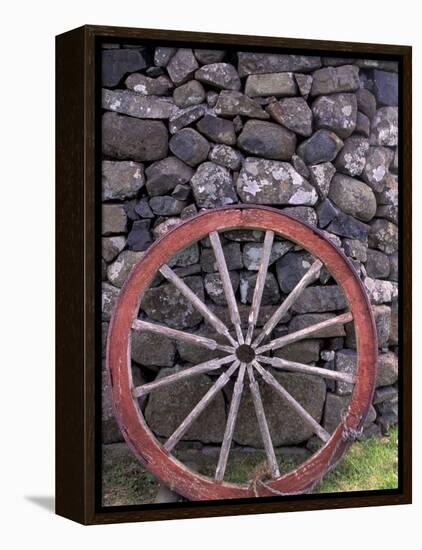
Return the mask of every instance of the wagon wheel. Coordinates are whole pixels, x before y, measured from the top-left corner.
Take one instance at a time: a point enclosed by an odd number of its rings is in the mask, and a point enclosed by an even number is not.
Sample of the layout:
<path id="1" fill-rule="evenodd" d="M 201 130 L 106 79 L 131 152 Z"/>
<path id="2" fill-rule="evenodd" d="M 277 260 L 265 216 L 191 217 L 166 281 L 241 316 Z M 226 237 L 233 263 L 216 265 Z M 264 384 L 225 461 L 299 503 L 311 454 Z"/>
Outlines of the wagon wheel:
<path id="1" fill-rule="evenodd" d="M 377 336 L 369 302 L 358 276 L 344 254 L 319 231 L 272 208 L 241 206 L 207 211 L 185 221 L 155 242 L 132 271 L 122 290 L 110 324 L 107 348 L 107 364 L 110 375 L 116 417 L 126 441 L 141 462 L 161 481 L 190 500 L 210 500 L 308 493 L 340 459 L 361 429 L 372 401 L 377 359 Z M 130 342 L 131 329 L 151 332 L 223 352 L 223 357 L 180 370 L 137 387 L 132 381 Z M 214 479 L 203 475 L 187 467 L 173 456 L 173 449 L 211 401 L 231 379 L 235 382 Z M 281 475 L 273 446 L 258 382 L 259 378 L 269 384 L 322 442 L 320 449 L 295 469 Z M 139 405 L 138 398 L 179 380 L 217 370 L 219 377 L 170 437 L 162 444 L 148 427 Z M 268 352 L 316 334 L 324 328 L 343 325 L 353 320 L 357 343 L 357 367 L 354 375 L 289 361 L 269 356 Z M 353 384 L 351 401 L 340 422 L 331 435 L 293 398 L 270 371 L 275 369 L 310 374 Z M 242 389 L 248 383 L 270 471 L 270 478 L 257 484 L 240 484 L 223 481 L 233 436 Z M 205 321 L 225 339 L 224 345 L 208 338 L 138 319 L 138 313 L 143 293 L 158 271 L 201 313 Z M 201 301 L 166 263 L 174 254 L 206 236 L 210 238 L 225 295 L 232 326 L 226 325 Z M 246 331 L 242 331 L 238 308 L 221 245 L 219 233 L 236 229 L 251 229 L 266 232 Z M 277 235 L 304 248 L 315 258 L 311 267 L 256 335 L 256 327 L 273 240 Z M 328 320 L 271 340 L 272 331 L 306 286 L 316 280 L 323 265 L 343 291 L 349 306 L 349 310 Z"/>

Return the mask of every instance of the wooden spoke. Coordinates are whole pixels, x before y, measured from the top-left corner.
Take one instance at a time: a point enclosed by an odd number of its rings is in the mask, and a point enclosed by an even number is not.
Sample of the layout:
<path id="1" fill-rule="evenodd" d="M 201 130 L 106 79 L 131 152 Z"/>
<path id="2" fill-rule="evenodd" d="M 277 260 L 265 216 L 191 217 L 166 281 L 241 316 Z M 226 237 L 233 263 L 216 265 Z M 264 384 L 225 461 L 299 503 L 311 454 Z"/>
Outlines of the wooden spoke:
<path id="1" fill-rule="evenodd" d="M 271 350 L 275 350 L 292 343 L 309 337 L 326 328 L 333 327 L 333 326 L 345 324 L 353 320 L 353 316 L 351 312 L 348 312 L 335 317 L 310 326 L 290 334 L 287 334 L 279 338 L 273 340 L 267 344 L 256 349 L 256 354 L 261 354 Z"/>
<path id="2" fill-rule="evenodd" d="M 183 436 L 193 423 L 205 409 L 216 395 L 229 381 L 231 376 L 239 366 L 240 362 L 236 360 L 228 370 L 222 373 L 214 384 L 201 399 L 194 408 L 169 438 L 164 445 L 165 449 L 170 452 Z"/>
<path id="3" fill-rule="evenodd" d="M 236 300 L 226 261 L 218 232 L 214 231 L 209 234 L 210 241 L 216 258 L 217 264 L 221 279 L 232 323 L 234 325 L 239 344 L 244 344 L 244 339 L 241 327 L 241 322 Z"/>
<path id="4" fill-rule="evenodd" d="M 295 372 L 299 372 L 307 374 L 320 376 L 326 378 L 333 379 L 349 383 L 354 384 L 355 378 L 351 375 L 346 373 L 338 372 L 327 369 L 290 361 L 281 358 L 261 356 L 257 355 L 257 361 L 269 364 L 275 368 L 279 368 L 285 370 Z"/>
<path id="5" fill-rule="evenodd" d="M 322 262 L 316 260 L 307 272 L 301 279 L 289 294 L 284 301 L 274 313 L 264 326 L 261 332 L 255 340 L 253 344 L 254 347 L 259 345 L 265 337 L 269 335 L 281 319 L 287 312 L 306 287 L 317 278 L 318 275 L 322 266 Z"/>
<path id="6" fill-rule="evenodd" d="M 241 363 L 237 379 L 234 387 L 228 416 L 225 431 L 215 475 L 215 479 L 221 481 L 223 480 L 226 468 L 233 435 L 238 412 L 243 389 L 245 369 L 247 364 Z"/>
<path id="7" fill-rule="evenodd" d="M 133 397 L 137 398 L 147 394 L 156 389 L 189 377 L 215 370 L 226 364 L 235 361 L 235 355 L 231 355 L 220 359 L 211 360 L 179 371 L 175 373 L 146 384 L 133 388 L 132 393 Z"/>
<path id="8" fill-rule="evenodd" d="M 169 338 L 183 341 L 213 350 L 219 350 L 232 354 L 235 348 L 228 346 L 217 343 L 215 340 L 198 335 L 193 334 L 170 328 L 165 326 L 136 319 L 131 326 L 135 330 L 143 330 L 157 334 L 161 334 Z"/>
<path id="9" fill-rule="evenodd" d="M 203 316 L 205 320 L 215 328 L 217 332 L 225 336 L 229 340 L 232 345 L 236 346 L 237 342 L 231 336 L 228 329 L 216 315 L 205 305 L 173 270 L 166 265 L 163 265 L 159 271 L 166 279 L 173 283 L 186 299 L 188 299 L 191 303 Z"/>
<path id="10" fill-rule="evenodd" d="M 258 423 L 265 449 L 272 477 L 276 478 L 280 476 L 280 472 L 278 466 L 268 426 L 258 384 L 256 381 L 251 364 L 248 364 L 247 368 L 250 388 Z"/>
<path id="11" fill-rule="evenodd" d="M 275 379 L 273 375 L 266 370 L 256 361 L 253 361 L 253 365 L 265 381 L 275 389 L 283 398 L 299 415 L 318 437 L 324 442 L 328 441 L 330 434 L 317 422 L 314 419 L 286 389 Z"/>
<path id="12" fill-rule="evenodd" d="M 265 285 L 269 262 L 273 243 L 274 235 L 274 231 L 266 231 L 263 247 L 261 262 L 256 281 L 253 298 L 248 321 L 248 329 L 246 339 L 247 344 L 251 343 L 255 326 L 258 319 L 262 297 Z"/>

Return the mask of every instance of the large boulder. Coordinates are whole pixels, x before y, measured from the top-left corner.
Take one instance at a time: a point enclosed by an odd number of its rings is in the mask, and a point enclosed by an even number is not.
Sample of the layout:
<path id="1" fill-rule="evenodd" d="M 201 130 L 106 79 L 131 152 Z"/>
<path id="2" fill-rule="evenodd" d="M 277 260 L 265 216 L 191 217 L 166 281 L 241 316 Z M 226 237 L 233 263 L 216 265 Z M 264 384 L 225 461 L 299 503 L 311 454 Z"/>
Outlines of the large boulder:
<path id="1" fill-rule="evenodd" d="M 191 179 L 191 183 L 196 203 L 199 207 L 208 208 L 213 208 L 219 206 L 224 206 L 235 203 L 238 201 L 233 185 L 232 178 L 228 169 L 212 162 L 204 162 L 198 168 L 195 174 Z"/>
<path id="2" fill-rule="evenodd" d="M 238 138 L 238 147 L 243 151 L 250 154 L 270 159 L 281 160 L 290 160 L 295 151 L 296 143 L 296 137 L 294 133 L 277 124 L 270 122 L 255 120 L 250 120 L 245 125 L 241 133 Z"/>
<path id="3" fill-rule="evenodd" d="M 102 196 L 103 200 L 110 200 L 115 199 L 119 200 L 134 197 L 143 186 L 145 184 L 144 169 L 142 164 L 137 163 L 130 161 L 102 161 Z"/>
<path id="4" fill-rule="evenodd" d="M 278 102 L 274 102 L 269 104 L 266 109 L 274 120 L 285 127 L 299 135 L 307 137 L 312 134 L 312 112 L 307 103 L 302 97 L 295 97 L 293 98 L 285 98 Z"/>
<path id="5" fill-rule="evenodd" d="M 297 88 L 293 74 L 288 72 L 283 73 L 256 74 L 248 76 L 245 86 L 245 94 L 250 97 L 258 97 L 273 96 L 277 97 L 284 96 L 292 96 L 296 94 Z"/>
<path id="6" fill-rule="evenodd" d="M 194 173 L 192 168 L 176 157 L 168 157 L 150 165 L 145 171 L 147 179 L 146 188 L 150 196 L 156 196 L 163 195 L 174 189 L 178 185 L 188 183 Z"/>
<path id="7" fill-rule="evenodd" d="M 342 139 L 349 137 L 354 131 L 356 126 L 357 110 L 357 102 L 355 94 L 345 93 L 340 93 L 327 96 L 319 96 L 312 105 L 312 110 L 314 117 L 315 127 L 318 129 L 326 129 L 334 132 Z"/>
<path id="8" fill-rule="evenodd" d="M 302 158 L 305 163 L 313 165 L 334 160 L 343 146 L 343 141 L 333 132 L 323 129 L 315 132 L 311 137 L 300 144 L 297 150 L 298 155 Z"/>
<path id="9" fill-rule="evenodd" d="M 357 90 L 360 86 L 359 73 L 359 68 L 355 65 L 344 65 L 337 67 L 325 67 L 318 70 L 313 73 L 313 79 L 311 91 L 311 96 L 330 94 L 340 92 L 349 92 Z"/>
<path id="10" fill-rule="evenodd" d="M 178 110 L 172 99 L 168 97 L 152 96 L 146 96 L 127 90 L 110 90 L 104 89 L 102 95 L 102 108 L 111 111 L 143 119 L 168 119 L 176 114 Z"/>
<path id="11" fill-rule="evenodd" d="M 206 160 L 210 147 L 209 142 L 197 131 L 191 128 L 183 128 L 183 129 L 174 134 L 170 140 L 169 145 L 170 149 L 174 155 L 190 166 L 195 166 Z"/>
<path id="12" fill-rule="evenodd" d="M 375 195 L 369 186 L 358 180 L 342 174 L 335 174 L 331 182 L 328 197 L 333 202 L 344 212 L 353 216 L 365 222 L 370 220 L 375 216 L 377 205 Z"/>
<path id="13" fill-rule="evenodd" d="M 250 52 L 238 52 L 238 70 L 240 78 L 252 74 L 280 73 L 292 71 L 293 72 L 310 72 L 321 67 L 321 58 L 317 56 L 301 55 L 291 55 L 270 53 Z"/>

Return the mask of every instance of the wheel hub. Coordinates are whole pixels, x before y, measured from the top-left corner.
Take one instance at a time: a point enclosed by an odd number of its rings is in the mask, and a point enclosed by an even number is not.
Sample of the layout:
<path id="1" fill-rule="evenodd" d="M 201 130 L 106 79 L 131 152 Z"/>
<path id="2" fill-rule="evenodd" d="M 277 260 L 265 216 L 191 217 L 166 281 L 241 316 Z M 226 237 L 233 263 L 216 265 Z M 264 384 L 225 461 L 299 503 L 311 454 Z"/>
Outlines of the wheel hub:
<path id="1" fill-rule="evenodd" d="M 241 344 L 236 350 L 236 358 L 243 363 L 248 363 L 252 362 L 255 358 L 255 352 L 253 348 L 249 345 L 245 344 Z"/>

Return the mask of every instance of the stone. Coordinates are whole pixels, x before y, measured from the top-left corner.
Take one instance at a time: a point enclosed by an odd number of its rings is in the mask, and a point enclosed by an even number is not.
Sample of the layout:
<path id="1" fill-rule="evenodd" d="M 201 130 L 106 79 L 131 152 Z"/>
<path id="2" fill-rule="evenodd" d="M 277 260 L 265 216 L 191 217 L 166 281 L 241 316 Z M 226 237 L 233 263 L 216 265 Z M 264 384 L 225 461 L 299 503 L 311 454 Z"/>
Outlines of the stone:
<path id="1" fill-rule="evenodd" d="M 243 265 L 240 243 L 232 242 L 223 246 L 223 251 L 228 270 L 242 269 Z M 206 273 L 218 272 L 218 269 L 213 250 L 212 248 L 207 248 L 202 250 L 201 259 L 201 266 L 203 271 Z"/>
<path id="2" fill-rule="evenodd" d="M 398 207 L 393 205 L 378 205 L 376 213 L 376 217 L 380 218 L 384 218 L 388 220 L 394 224 L 398 225 L 399 221 L 399 214 Z"/>
<path id="3" fill-rule="evenodd" d="M 180 380 L 175 383 L 164 386 L 151 393 L 145 411 L 145 419 L 150 429 L 157 435 L 167 438 L 178 428 L 185 418 L 193 409 L 199 401 L 211 388 L 214 382 L 206 374 Z M 182 440 L 199 440 L 205 443 L 217 443 L 222 441 L 226 419 L 224 397 L 220 391 L 206 408 L 206 413 L 199 416 L 183 437 Z M 176 369 L 161 369 L 158 375 L 158 379 L 173 373 Z"/>
<path id="4" fill-rule="evenodd" d="M 313 262 L 312 256 L 307 252 L 289 252 L 276 262 L 276 270 L 277 278 L 281 291 L 286 294 L 290 293 L 302 277 L 310 268 Z"/>
<path id="5" fill-rule="evenodd" d="M 176 52 L 176 48 L 168 47 L 156 47 L 154 53 L 154 65 L 161 67 L 166 67 L 168 64 L 171 58 Z"/>
<path id="6" fill-rule="evenodd" d="M 294 170 L 290 163 L 249 157 L 245 159 L 237 181 L 237 191 L 242 201 L 246 203 L 281 205 L 314 205 L 317 201 L 318 197 L 315 188 Z"/>
<path id="7" fill-rule="evenodd" d="M 358 110 L 368 117 L 370 120 L 374 117 L 376 110 L 376 101 L 375 96 L 371 92 L 364 88 L 360 88 L 356 93 L 357 102 Z"/>
<path id="8" fill-rule="evenodd" d="M 102 108 L 111 111 L 126 115 L 143 119 L 167 119 L 176 114 L 178 109 L 173 102 L 172 98 L 157 96 L 146 96 L 127 90 L 111 90 L 103 89 L 102 96 Z"/>
<path id="9" fill-rule="evenodd" d="M 158 239 L 172 229 L 181 223 L 181 218 L 175 217 L 170 217 L 162 221 L 161 221 L 155 225 L 152 232 L 155 238 Z"/>
<path id="10" fill-rule="evenodd" d="M 240 273 L 240 301 L 244 304 L 248 304 L 252 303 L 253 295 L 256 284 L 257 272 L 251 271 L 245 271 Z M 280 304 L 280 293 L 276 278 L 271 272 L 267 272 L 262 298 L 261 305 Z"/>
<path id="11" fill-rule="evenodd" d="M 114 413 L 114 410 L 112 396 L 112 392 L 109 375 L 103 365 L 102 373 L 101 392 L 101 438 L 102 442 L 108 445 L 114 443 L 122 442 L 124 439 L 116 420 Z"/>
<path id="12" fill-rule="evenodd" d="M 227 63 L 211 63 L 203 66 L 195 72 L 195 79 L 200 82 L 219 89 L 223 89 L 239 91 L 241 87 L 241 84 L 239 76 L 234 66 Z"/>
<path id="13" fill-rule="evenodd" d="M 147 60 L 144 51 L 141 49 L 115 49 L 111 50 L 106 50 L 102 51 L 102 86 L 117 86 L 124 76 L 128 73 L 144 69 L 147 67 Z"/>
<path id="14" fill-rule="evenodd" d="M 374 69 L 373 73 L 374 91 L 377 101 L 380 105 L 391 106 L 398 106 L 398 74 L 396 73 Z"/>
<path id="15" fill-rule="evenodd" d="M 338 214 L 328 226 L 327 231 L 343 237 L 360 240 L 365 242 L 367 240 L 370 227 L 353 217 L 342 212 L 339 212 Z"/>
<path id="16" fill-rule="evenodd" d="M 392 386 L 384 386 L 376 389 L 374 394 L 373 403 L 374 405 L 383 403 L 384 401 L 388 401 L 392 400 L 397 399 L 398 395 L 398 391 L 396 387 Z"/>
<path id="17" fill-rule="evenodd" d="M 239 229 L 234 230 L 229 230 L 224 232 L 224 238 L 230 240 L 238 242 L 264 242 L 264 232 L 259 230 Z"/>
<path id="18" fill-rule="evenodd" d="M 383 205 L 391 205 L 398 208 L 398 182 L 396 177 L 391 174 L 387 174 L 385 181 L 385 185 L 382 191 L 376 192 L 377 200 L 378 204 Z"/>
<path id="19" fill-rule="evenodd" d="M 175 116 L 170 119 L 169 126 L 170 133 L 174 134 L 183 128 L 189 125 L 203 117 L 206 111 L 205 105 L 198 105 L 196 106 L 191 106 L 180 110 Z"/>
<path id="20" fill-rule="evenodd" d="M 102 235 L 108 235 L 118 233 L 122 233 L 126 232 L 127 228 L 127 216 L 124 208 L 122 205 L 114 204 L 102 204 Z"/>
<path id="21" fill-rule="evenodd" d="M 150 319 L 164 324 L 172 328 L 181 329 L 190 328 L 199 324 L 202 320 L 202 316 L 186 298 L 170 283 L 166 283 L 157 287 L 147 289 L 144 294 L 141 303 L 141 309 L 147 314 Z M 185 283 L 197 296 L 202 301 L 204 301 L 204 291 L 202 279 L 198 276 L 184 277 Z"/>
<path id="22" fill-rule="evenodd" d="M 336 395 L 331 393 L 327 393 L 327 397 L 325 403 L 323 426 L 330 434 L 333 433 L 341 421 L 341 417 L 343 413 L 347 412 L 347 408 L 349 404 L 350 400 L 350 395 Z"/>
<path id="23" fill-rule="evenodd" d="M 273 445 L 277 447 L 281 445 L 294 445 L 304 442 L 312 436 L 312 431 L 299 415 L 291 408 L 271 386 L 263 382 L 261 378 L 257 377 L 262 400 L 265 404 L 265 413 Z M 320 423 L 326 394 L 325 383 L 320 377 L 311 376 L 295 373 L 286 373 L 276 372 L 272 374 L 276 379 L 307 411 L 316 421 Z M 255 415 L 250 412 L 254 410 L 249 387 L 245 384 L 240 404 L 239 411 L 233 438 L 236 443 L 243 445 L 248 445 L 259 448 L 263 448 L 262 437 Z"/>
<path id="24" fill-rule="evenodd" d="M 237 140 L 238 147 L 243 151 L 250 154 L 270 159 L 281 160 L 290 160 L 295 151 L 296 143 L 296 137 L 294 133 L 274 123 L 265 121 L 253 120 L 248 120 Z"/>
<path id="25" fill-rule="evenodd" d="M 253 271 L 258 271 L 261 265 L 262 257 L 263 244 L 261 243 L 247 242 L 243 248 L 243 263 L 246 269 Z M 285 241 L 275 241 L 272 247 L 268 265 L 272 265 L 276 261 L 286 254 L 292 247 L 292 243 Z"/>
<path id="26" fill-rule="evenodd" d="M 390 261 L 389 256 L 377 250 L 369 249 L 367 251 L 367 258 L 365 266 L 366 272 L 368 276 L 375 279 L 379 279 L 388 278 L 390 271 Z"/>
<path id="27" fill-rule="evenodd" d="M 312 74 L 313 80 L 310 94 L 313 96 L 330 94 L 340 92 L 351 92 L 359 89 L 360 84 L 359 77 L 359 67 L 349 64 L 337 67 L 326 67 L 319 69 Z"/>
<path id="28" fill-rule="evenodd" d="M 101 293 L 102 301 L 102 321 L 109 321 L 110 319 L 119 295 L 119 289 L 115 287 L 110 284 L 103 282 L 102 285 L 102 295 Z"/>
<path id="29" fill-rule="evenodd" d="M 206 99 L 207 105 L 211 108 L 215 107 L 216 104 L 219 97 L 219 93 L 215 91 L 208 91 L 206 94 Z"/>
<path id="30" fill-rule="evenodd" d="M 336 218 L 339 212 L 337 208 L 333 205 L 329 199 L 325 199 L 319 204 L 317 208 L 318 222 L 320 227 L 324 228 L 332 221 Z"/>
<path id="31" fill-rule="evenodd" d="M 134 197 L 143 186 L 145 181 L 143 165 L 129 161 L 102 161 L 102 200 L 118 199 L 119 200 Z"/>
<path id="32" fill-rule="evenodd" d="M 227 305 L 227 302 L 221 278 L 219 273 L 207 273 L 204 278 L 204 286 L 207 293 L 211 300 L 218 305 Z M 235 271 L 230 271 L 229 274 L 234 293 L 236 293 L 238 289 L 239 285 L 239 274 Z"/>
<path id="33" fill-rule="evenodd" d="M 380 354 L 378 358 L 378 365 L 376 383 L 376 387 L 385 386 L 390 386 L 396 383 L 398 379 L 398 359 L 397 355 L 390 351 L 389 352 Z"/>
<path id="34" fill-rule="evenodd" d="M 191 49 L 185 48 L 179 48 L 171 58 L 167 65 L 167 71 L 173 83 L 178 86 L 191 79 L 195 71 L 199 66 L 195 58 Z"/>
<path id="35" fill-rule="evenodd" d="M 165 336 L 145 331 L 138 331 L 132 330 L 131 335 L 131 356 L 132 360 L 141 365 L 148 366 L 169 367 L 173 367 L 175 358 L 176 350 L 175 342 Z"/>
<path id="36" fill-rule="evenodd" d="M 357 362 L 357 354 L 355 351 L 348 349 L 344 349 L 336 352 L 335 365 L 335 369 L 336 371 L 354 376 L 356 374 Z M 339 395 L 348 395 L 352 393 L 353 389 L 353 385 L 346 382 L 340 381 L 336 381 L 336 393 Z"/>
<path id="37" fill-rule="evenodd" d="M 284 96 L 293 96 L 296 94 L 297 88 L 293 73 L 284 72 L 282 73 L 258 74 L 251 75 L 247 77 L 245 87 L 245 94 L 250 97 L 258 97 L 273 96 L 277 97 Z"/>
<path id="38" fill-rule="evenodd" d="M 143 252 L 135 252 L 131 250 L 125 250 L 121 252 L 116 260 L 108 266 L 107 273 L 108 280 L 116 287 L 121 288 L 125 282 L 133 268 L 137 264 L 144 254 Z"/>
<path id="39" fill-rule="evenodd" d="M 293 311 L 298 313 L 319 312 L 334 311 L 343 309 L 347 307 L 347 301 L 340 287 L 336 286 L 312 286 L 304 289 L 292 307 Z"/>
<path id="40" fill-rule="evenodd" d="M 174 155 L 190 166 L 195 166 L 207 159 L 210 146 L 208 142 L 200 133 L 193 129 L 189 128 L 184 128 L 172 136 L 169 143 L 170 149 Z"/>
<path id="41" fill-rule="evenodd" d="M 394 156 L 393 152 L 385 147 L 375 147 L 370 147 L 366 157 L 366 163 L 362 175 L 363 180 L 367 182 L 374 191 L 380 192 L 383 190 L 390 166 Z"/>
<path id="42" fill-rule="evenodd" d="M 390 281 L 381 280 L 377 279 L 373 279 L 369 277 L 365 277 L 363 281 L 365 288 L 371 302 L 377 304 L 388 303 L 397 298 L 398 293 L 398 289 L 397 284 Z"/>
<path id="43" fill-rule="evenodd" d="M 164 75 L 164 68 L 155 66 L 151 66 L 147 68 L 145 72 L 146 76 L 152 78 L 156 78 Z M 172 87 L 173 87 L 172 83 L 171 86 Z"/>
<path id="44" fill-rule="evenodd" d="M 312 76 L 305 74 L 301 74 L 295 73 L 294 75 L 299 91 L 300 94 L 306 99 L 308 98 L 312 85 L 313 80 Z"/>
<path id="45" fill-rule="evenodd" d="M 141 218 L 146 219 L 150 219 L 154 218 L 154 215 L 152 211 L 149 206 L 147 197 L 143 197 L 140 201 L 137 202 L 135 207 L 134 208 L 135 213 Z"/>
<path id="46" fill-rule="evenodd" d="M 107 156 L 119 159 L 125 159 L 130 158 L 136 161 L 153 161 L 163 158 L 167 155 L 168 147 L 168 132 L 165 125 L 161 121 L 141 120 L 132 117 L 122 116 L 115 113 L 108 112 L 103 115 L 102 122 L 102 140 L 103 154 Z"/>
<path id="47" fill-rule="evenodd" d="M 342 174 L 336 173 L 332 179 L 328 196 L 330 200 L 340 208 L 344 213 L 349 214 L 363 221 L 370 221 L 374 216 L 376 212 L 376 198 L 371 188 L 361 181 Z"/>
<path id="48" fill-rule="evenodd" d="M 294 207 L 289 207 L 283 208 L 283 212 L 291 217 L 315 227 L 318 225 L 318 220 L 317 215 L 314 209 L 308 206 L 296 206 Z"/>
<path id="49" fill-rule="evenodd" d="M 310 179 L 310 171 L 309 169 L 301 157 L 297 155 L 293 155 L 291 161 L 291 163 L 293 167 L 300 175 L 306 179 Z"/>
<path id="50" fill-rule="evenodd" d="M 343 141 L 333 132 L 325 130 L 318 130 L 309 138 L 300 144 L 297 150 L 298 155 L 303 159 L 306 164 L 311 165 L 331 161 L 333 161 L 343 146 Z"/>
<path id="51" fill-rule="evenodd" d="M 321 59 L 319 56 L 299 55 L 291 55 L 270 53 L 250 52 L 238 52 L 238 70 L 240 78 L 252 74 L 278 73 L 289 72 L 310 72 L 321 67 Z"/>
<path id="52" fill-rule="evenodd" d="M 330 188 L 330 184 L 333 177 L 336 171 L 333 165 L 329 162 L 323 162 L 323 163 L 312 165 L 308 167 L 310 174 L 310 180 L 311 184 L 315 186 L 321 198 L 325 199 L 327 196 Z"/>
<path id="53" fill-rule="evenodd" d="M 308 327 L 328 320 L 334 318 L 337 314 L 325 313 L 320 314 L 316 313 L 307 313 L 309 314 L 296 315 L 293 317 L 288 326 L 288 332 L 293 333 Z M 336 325 L 322 329 L 312 335 L 312 338 L 336 338 L 345 336 L 345 330 L 343 325 Z"/>
<path id="54" fill-rule="evenodd" d="M 361 241 L 354 239 L 343 239 L 343 248 L 346 255 L 353 259 L 357 260 L 360 262 L 366 262 L 367 260 L 368 248 L 367 244 Z"/>
<path id="55" fill-rule="evenodd" d="M 174 189 L 171 196 L 178 200 L 185 201 L 190 197 L 191 193 L 191 188 L 189 184 L 178 184 Z"/>
<path id="56" fill-rule="evenodd" d="M 398 62 L 394 61 L 381 60 L 373 59 L 355 59 L 354 62 L 360 67 L 364 69 L 380 69 L 393 72 L 398 72 Z"/>
<path id="57" fill-rule="evenodd" d="M 103 237 L 101 247 L 102 256 L 105 261 L 110 262 L 122 251 L 126 244 L 126 238 L 123 236 L 116 236 L 112 237 Z"/>
<path id="58" fill-rule="evenodd" d="M 369 149 L 369 140 L 361 136 L 353 135 L 345 140 L 343 147 L 335 161 L 335 166 L 338 171 L 352 177 L 359 176 L 365 167 L 366 161 L 366 156 Z"/>
<path id="59" fill-rule="evenodd" d="M 389 255 L 389 259 L 390 269 L 388 278 L 393 281 L 397 282 L 398 281 L 399 273 L 399 261 L 398 254 L 396 251 L 396 253 Z"/>
<path id="60" fill-rule="evenodd" d="M 151 245 L 153 240 L 150 229 L 150 221 L 149 219 L 134 221 L 131 231 L 128 236 L 127 243 L 128 248 L 135 251 L 144 251 Z"/>
<path id="61" fill-rule="evenodd" d="M 147 168 L 145 172 L 147 179 L 146 187 L 147 191 L 150 196 L 156 196 L 163 195 L 174 189 L 178 185 L 188 183 L 192 177 L 194 173 L 192 168 L 176 157 L 168 157 L 152 164 Z"/>
<path id="62" fill-rule="evenodd" d="M 267 106 L 266 110 L 276 122 L 299 135 L 307 137 L 312 134 L 312 112 L 307 103 L 303 98 L 299 97 L 293 98 L 285 98 L 278 102 L 271 103 Z"/>
<path id="63" fill-rule="evenodd" d="M 320 96 L 312 103 L 312 110 L 314 118 L 314 125 L 316 129 L 326 129 L 334 132 L 342 139 L 349 137 L 354 131 L 356 126 L 357 110 L 357 102 L 355 94 L 345 93 L 338 93 L 327 96 Z"/>
<path id="64" fill-rule="evenodd" d="M 235 171 L 239 170 L 241 166 L 242 160 L 242 155 L 235 149 L 226 145 L 222 144 L 218 144 L 211 147 L 209 154 L 209 160 L 215 163 Z"/>
<path id="65" fill-rule="evenodd" d="M 193 244 L 185 248 L 179 252 L 168 261 L 168 265 L 171 267 L 176 266 L 181 267 L 185 267 L 194 265 L 198 263 L 200 258 L 200 254 L 199 247 L 197 243 L 193 243 Z M 194 272 L 200 272 L 201 269 L 195 268 Z M 183 274 L 178 276 L 184 276 Z"/>
<path id="66" fill-rule="evenodd" d="M 284 346 L 284 347 L 274 351 L 274 356 L 285 360 L 307 364 L 315 362 L 319 360 L 320 345 L 320 341 L 316 339 L 307 339 Z"/>
<path id="67" fill-rule="evenodd" d="M 379 218 L 372 221 L 369 234 L 369 246 L 372 248 L 376 248 L 387 254 L 392 254 L 398 250 L 398 227 L 394 224 L 387 220 Z"/>
<path id="68" fill-rule="evenodd" d="M 370 134 L 370 121 L 368 117 L 362 113 L 358 111 L 357 116 L 356 123 L 355 134 L 359 134 L 365 136 L 363 137 L 369 138 Z"/>
<path id="69" fill-rule="evenodd" d="M 223 356 L 225 353 L 217 350 L 212 350 L 190 343 L 179 340 L 176 343 L 178 353 L 181 359 L 192 364 L 198 364 L 218 358 Z M 213 331 L 208 325 L 200 325 L 199 329 L 195 329 L 192 333 L 200 336 L 204 336 L 225 344 L 227 343 L 226 338 Z"/>
<path id="70" fill-rule="evenodd" d="M 385 347 L 389 339 L 391 324 L 391 312 L 390 307 L 383 305 L 372 306 L 372 310 L 376 326 L 378 343 L 378 347 L 381 348 Z M 349 323 L 345 326 L 346 330 L 346 345 L 350 348 L 356 348 L 356 337 L 353 323 Z"/>
<path id="71" fill-rule="evenodd" d="M 224 50 L 202 49 L 194 49 L 194 54 L 197 60 L 200 64 L 205 65 L 214 63 L 218 63 L 222 61 L 226 53 Z"/>
<path id="72" fill-rule="evenodd" d="M 142 95 L 147 95 L 164 96 L 169 94 L 173 87 L 173 85 L 167 76 L 160 76 L 156 78 L 151 78 L 139 73 L 133 73 L 126 79 L 125 84 L 127 88 Z"/>
<path id="73" fill-rule="evenodd" d="M 386 146 L 398 146 L 398 107 L 382 107 L 377 110 L 375 115 L 372 120 L 370 140 L 371 145 Z"/>
<path id="74" fill-rule="evenodd" d="M 220 143 L 227 145 L 232 145 L 236 144 L 236 136 L 233 123 L 229 120 L 209 115 L 205 115 L 196 125 L 197 129 L 205 136 L 213 142 Z"/>
<path id="75" fill-rule="evenodd" d="M 149 204 L 154 214 L 158 215 L 169 216 L 173 216 L 181 213 L 181 212 L 186 205 L 186 201 L 179 200 L 171 196 L 155 196 L 150 199 Z"/>
<path id="76" fill-rule="evenodd" d="M 225 117 L 234 117 L 238 115 L 253 118 L 264 119 L 268 119 L 269 115 L 262 108 L 257 102 L 240 92 L 235 91 L 223 90 L 219 95 L 215 108 L 215 114 Z"/>
<path id="77" fill-rule="evenodd" d="M 198 207 L 207 208 L 212 208 L 220 206 L 224 206 L 238 202 L 235 190 L 233 186 L 232 178 L 228 169 L 213 162 L 204 162 L 198 168 L 191 180 L 192 188 L 196 203 Z"/>
<path id="78" fill-rule="evenodd" d="M 184 84 L 179 87 L 175 88 L 173 95 L 173 99 L 176 105 L 180 108 L 184 108 L 195 105 L 198 105 L 204 102 L 206 96 L 205 91 L 201 83 L 195 80 L 191 80 Z"/>

